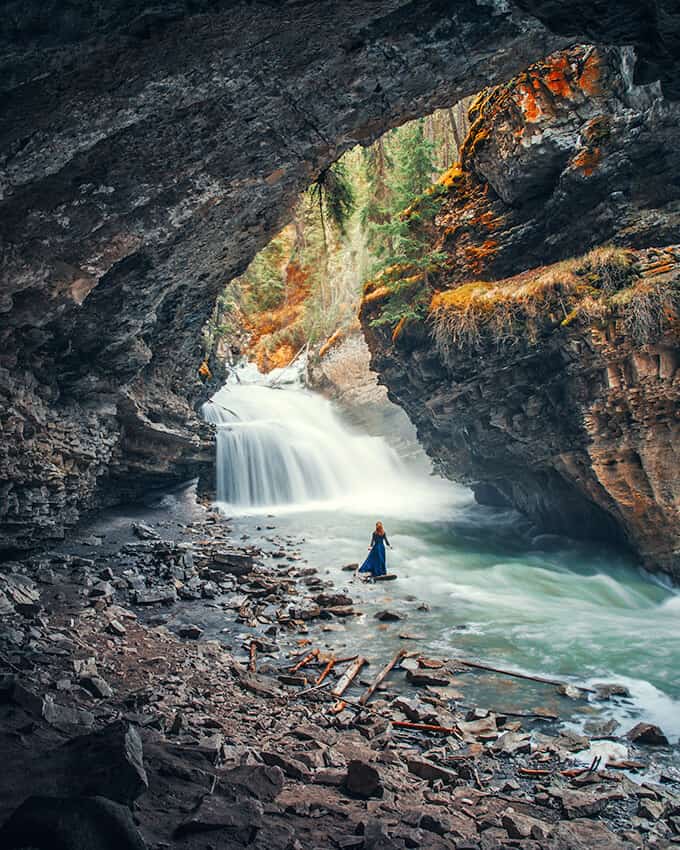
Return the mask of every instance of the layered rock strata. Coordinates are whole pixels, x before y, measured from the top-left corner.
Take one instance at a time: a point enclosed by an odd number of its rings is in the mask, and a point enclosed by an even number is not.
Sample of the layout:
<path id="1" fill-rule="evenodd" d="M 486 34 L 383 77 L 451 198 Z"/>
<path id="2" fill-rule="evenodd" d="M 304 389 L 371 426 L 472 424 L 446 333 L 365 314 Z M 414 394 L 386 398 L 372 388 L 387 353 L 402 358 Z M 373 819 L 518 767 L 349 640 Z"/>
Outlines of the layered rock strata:
<path id="1" fill-rule="evenodd" d="M 513 504 L 545 528 L 577 536 L 598 536 L 626 542 L 649 567 L 680 577 L 678 445 L 680 401 L 680 252 L 671 243 L 678 233 L 679 211 L 677 107 L 663 99 L 657 87 L 635 87 L 630 80 L 627 51 L 575 48 L 540 62 L 505 86 L 483 92 L 471 108 L 472 127 L 459 161 L 434 189 L 404 214 L 444 259 L 418 275 L 408 266 L 391 270 L 366 288 L 361 317 L 376 368 L 392 399 L 403 406 L 417 426 L 420 439 L 446 475 L 472 484 L 481 500 Z M 400 297 L 404 315 L 397 327 L 379 323 L 385 308 Z M 604 242 L 618 247 L 578 255 Z"/>

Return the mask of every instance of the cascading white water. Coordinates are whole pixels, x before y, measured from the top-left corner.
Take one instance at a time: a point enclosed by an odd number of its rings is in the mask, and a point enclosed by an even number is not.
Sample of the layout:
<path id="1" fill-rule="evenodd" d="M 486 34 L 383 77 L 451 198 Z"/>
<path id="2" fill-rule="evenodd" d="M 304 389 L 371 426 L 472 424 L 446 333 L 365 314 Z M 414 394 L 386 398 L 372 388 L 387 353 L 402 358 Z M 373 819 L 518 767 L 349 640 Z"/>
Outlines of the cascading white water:
<path id="1" fill-rule="evenodd" d="M 277 534 L 304 535 L 303 552 L 308 561 L 329 570 L 340 587 L 348 580 L 340 565 L 363 559 L 375 520 L 383 518 L 393 548 L 388 555 L 388 568 L 400 578 L 390 590 L 394 602 L 408 612 L 410 628 L 421 635 L 420 651 L 449 656 L 459 653 L 533 673 L 561 678 L 573 675 L 582 683 L 615 682 L 629 686 L 632 699 L 604 704 L 606 713 L 628 728 L 641 719 L 660 724 L 675 739 L 680 733 L 680 686 L 677 675 L 680 659 L 680 598 L 675 591 L 644 579 L 623 554 L 600 546 L 538 535 L 516 513 L 475 505 L 468 490 L 428 475 L 425 461 L 419 469 L 403 463 L 385 439 L 352 432 L 328 401 L 303 389 L 292 369 L 264 376 L 248 365 L 204 407 L 204 417 L 218 426 L 217 455 L 218 496 L 238 528 L 250 533 L 258 521 L 249 514 L 276 513 Z M 491 677 L 476 683 L 483 705 L 507 706 L 512 693 Z M 367 624 L 364 620 L 345 626 L 346 651 L 364 652 Z M 386 660 L 394 651 L 394 632 L 370 630 L 371 648 Z M 573 710 L 563 703 L 558 710 L 568 721 L 579 724 L 591 714 L 576 702 Z M 533 710 L 539 696 L 531 688 L 514 696 L 516 710 Z M 364 604 L 385 607 L 382 589 Z"/>
<path id="2" fill-rule="evenodd" d="M 294 372 L 273 372 L 264 377 L 252 365 L 243 367 L 203 408 L 204 419 L 217 425 L 217 498 L 232 508 L 270 508 L 284 506 L 331 505 L 351 502 L 355 505 L 381 504 L 396 498 L 409 502 L 414 496 L 412 475 L 383 438 L 354 434 L 341 420 L 329 401 L 302 388 Z M 423 491 L 423 475 L 417 480 Z"/>

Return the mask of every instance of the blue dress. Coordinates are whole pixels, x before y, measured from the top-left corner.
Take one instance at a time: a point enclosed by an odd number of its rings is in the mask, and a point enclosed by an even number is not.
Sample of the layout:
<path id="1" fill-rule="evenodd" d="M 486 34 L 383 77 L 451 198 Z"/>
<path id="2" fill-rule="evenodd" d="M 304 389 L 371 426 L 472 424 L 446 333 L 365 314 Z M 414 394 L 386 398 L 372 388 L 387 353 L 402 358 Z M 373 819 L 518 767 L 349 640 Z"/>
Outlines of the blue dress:
<path id="1" fill-rule="evenodd" d="M 373 576 L 381 576 L 386 574 L 386 559 L 385 544 L 390 545 L 386 535 L 380 535 L 374 532 L 371 541 L 371 548 L 367 558 L 359 569 L 359 573 L 369 573 Z"/>

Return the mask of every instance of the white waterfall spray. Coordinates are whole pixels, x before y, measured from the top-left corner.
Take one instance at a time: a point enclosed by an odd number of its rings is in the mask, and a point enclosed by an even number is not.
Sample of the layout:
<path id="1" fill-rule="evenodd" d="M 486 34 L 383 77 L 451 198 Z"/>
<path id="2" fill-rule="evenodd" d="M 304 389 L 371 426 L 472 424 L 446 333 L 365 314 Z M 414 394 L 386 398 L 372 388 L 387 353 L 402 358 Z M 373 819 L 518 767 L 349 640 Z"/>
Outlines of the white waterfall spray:
<path id="1" fill-rule="evenodd" d="M 328 507 L 341 503 L 355 507 L 370 506 L 381 512 L 396 502 L 410 514 L 414 498 L 422 508 L 424 499 L 431 505 L 435 490 L 438 504 L 442 501 L 441 483 L 418 474 L 417 481 L 384 439 L 353 433 L 341 420 L 329 401 L 302 388 L 293 372 L 282 375 L 279 371 L 263 377 L 252 365 L 243 367 L 203 408 L 204 419 L 217 425 L 217 498 L 233 508 Z M 451 485 L 445 485 L 450 501 Z"/>

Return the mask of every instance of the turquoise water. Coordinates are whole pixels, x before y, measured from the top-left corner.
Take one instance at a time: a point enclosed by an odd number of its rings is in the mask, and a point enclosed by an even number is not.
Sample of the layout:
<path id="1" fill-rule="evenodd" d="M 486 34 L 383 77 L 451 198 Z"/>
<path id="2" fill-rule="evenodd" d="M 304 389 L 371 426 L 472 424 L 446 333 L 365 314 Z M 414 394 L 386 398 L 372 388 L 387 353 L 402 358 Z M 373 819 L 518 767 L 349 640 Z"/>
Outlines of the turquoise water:
<path id="1" fill-rule="evenodd" d="M 596 704 L 559 697 L 556 688 L 487 673 L 465 673 L 454 683 L 462 701 L 507 710 L 548 709 L 577 724 L 593 716 L 615 717 L 624 731 L 640 719 L 659 724 L 674 741 L 680 736 L 680 594 L 641 572 L 628 555 L 609 547 L 538 533 L 518 513 L 476 506 L 468 490 L 430 475 L 424 457 L 405 463 L 391 446 L 389 436 L 369 436 L 348 425 L 331 403 L 292 382 L 282 388 L 276 376 L 265 378 L 247 366 L 237 384 L 225 387 L 214 399 L 229 412 L 211 411 L 212 421 L 219 421 L 220 475 L 230 478 L 240 504 L 221 504 L 236 533 L 256 533 L 259 525 L 278 549 L 277 536 L 296 538 L 302 557 L 361 604 L 361 617 L 311 628 L 313 639 L 326 649 L 360 651 L 376 663 L 386 660 L 399 645 L 438 657 L 464 656 L 502 667 L 587 685 L 604 681 L 628 686 L 631 697 Z M 388 552 L 388 569 L 397 573 L 398 581 L 366 585 L 341 567 L 364 559 L 374 523 L 382 519 L 394 549 Z M 391 608 L 406 618 L 395 624 L 382 624 L 373 616 L 377 609 Z"/>
<path id="2" fill-rule="evenodd" d="M 572 701 L 558 695 L 556 688 L 487 673 L 472 672 L 458 677 L 455 684 L 465 702 L 506 711 L 549 710 L 578 723 L 594 716 L 618 719 L 624 732 L 640 719 L 659 724 L 674 741 L 680 734 L 680 595 L 643 574 L 626 555 L 608 548 L 551 536 L 533 536 L 527 523 L 514 513 L 482 508 L 467 498 L 467 493 L 452 486 L 452 498 L 448 506 L 453 518 L 424 521 L 381 513 L 393 549 L 388 551 L 388 570 L 398 573 L 398 581 L 365 585 L 341 567 L 364 558 L 374 518 L 338 505 L 331 510 L 285 511 L 266 518 L 272 535 L 298 536 L 300 553 L 338 587 L 346 589 L 365 612 L 361 617 L 333 626 L 333 631 L 312 630 L 316 644 L 340 652 L 361 651 L 377 664 L 386 660 L 400 645 L 439 658 L 461 656 L 505 668 L 586 685 L 603 682 L 627 685 L 632 698 L 607 702 Z M 404 621 L 383 625 L 372 615 L 385 608 L 401 613 Z M 252 530 L 263 516 L 232 518 L 235 530 Z M 404 632 L 415 636 L 414 641 L 399 638 Z M 424 602 L 429 610 L 418 610 Z"/>

